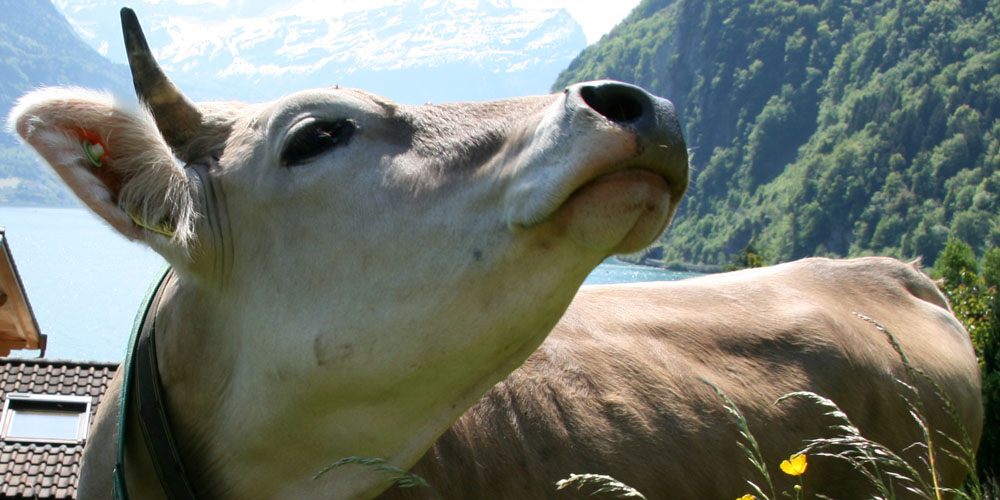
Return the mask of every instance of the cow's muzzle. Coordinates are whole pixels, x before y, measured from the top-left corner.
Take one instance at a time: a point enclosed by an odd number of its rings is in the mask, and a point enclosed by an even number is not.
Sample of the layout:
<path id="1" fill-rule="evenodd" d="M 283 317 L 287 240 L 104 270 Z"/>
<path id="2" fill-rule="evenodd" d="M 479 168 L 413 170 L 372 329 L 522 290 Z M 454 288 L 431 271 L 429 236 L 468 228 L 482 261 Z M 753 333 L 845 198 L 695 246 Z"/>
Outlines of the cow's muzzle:
<path id="1" fill-rule="evenodd" d="M 648 169 L 663 176 L 671 186 L 671 196 L 678 201 L 685 191 L 688 184 L 688 154 L 676 110 L 670 101 L 653 95 L 635 85 L 608 80 L 576 84 L 566 89 L 568 107 L 586 108 L 598 114 L 613 124 L 635 133 L 639 149 L 638 154 L 628 162 L 629 166 Z"/>

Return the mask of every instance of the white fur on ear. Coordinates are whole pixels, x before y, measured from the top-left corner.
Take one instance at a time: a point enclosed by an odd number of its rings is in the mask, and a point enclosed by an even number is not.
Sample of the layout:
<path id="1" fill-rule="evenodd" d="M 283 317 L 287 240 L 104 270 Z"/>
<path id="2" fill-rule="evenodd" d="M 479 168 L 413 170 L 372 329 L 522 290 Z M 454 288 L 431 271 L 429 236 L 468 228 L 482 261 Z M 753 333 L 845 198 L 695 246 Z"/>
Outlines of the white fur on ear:
<path id="1" fill-rule="evenodd" d="M 186 250 L 194 240 L 194 223 L 197 217 L 192 182 L 177 163 L 158 130 L 154 119 L 148 110 L 135 104 L 117 100 L 109 94 L 77 88 L 43 88 L 20 98 L 8 117 L 8 127 L 36 150 L 83 202 L 129 239 L 169 238 L 169 242 Z"/>

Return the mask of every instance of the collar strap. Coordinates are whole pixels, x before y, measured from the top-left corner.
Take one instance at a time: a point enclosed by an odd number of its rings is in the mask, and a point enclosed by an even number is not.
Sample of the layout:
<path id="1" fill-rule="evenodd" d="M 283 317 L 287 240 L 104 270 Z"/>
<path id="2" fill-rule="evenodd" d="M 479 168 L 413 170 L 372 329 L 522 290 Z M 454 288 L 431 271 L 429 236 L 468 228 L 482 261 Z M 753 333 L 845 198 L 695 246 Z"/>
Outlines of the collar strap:
<path id="1" fill-rule="evenodd" d="M 115 500 L 129 500 L 125 477 L 125 463 L 124 454 L 127 419 L 130 414 L 129 402 L 134 399 L 137 404 L 138 422 L 155 471 L 168 500 L 195 500 L 196 498 L 180 457 L 165 408 L 162 387 L 157 364 L 155 344 L 155 311 L 160 299 L 163 286 L 174 275 L 168 266 L 147 293 L 144 305 L 137 314 L 123 368 L 124 378 L 120 395 L 120 406 L 117 462 L 113 471 L 113 491 Z"/>

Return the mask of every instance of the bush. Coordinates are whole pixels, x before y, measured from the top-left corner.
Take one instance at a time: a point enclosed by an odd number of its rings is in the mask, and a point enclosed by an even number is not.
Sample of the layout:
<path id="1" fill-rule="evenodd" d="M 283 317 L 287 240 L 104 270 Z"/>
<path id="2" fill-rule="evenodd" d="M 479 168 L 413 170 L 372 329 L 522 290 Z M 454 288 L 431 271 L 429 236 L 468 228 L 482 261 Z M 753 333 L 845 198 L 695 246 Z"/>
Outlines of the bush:
<path id="1" fill-rule="evenodd" d="M 739 254 L 732 257 L 732 264 L 726 268 L 731 270 L 762 267 L 767 265 L 767 259 L 758 248 L 756 244 L 756 238 L 751 238 L 750 242 L 743 249 Z"/>
<path id="2" fill-rule="evenodd" d="M 935 263 L 935 272 L 939 277 L 944 278 L 947 284 L 951 287 L 962 285 L 972 285 L 978 277 L 978 267 L 976 257 L 971 247 L 961 239 L 952 236 L 947 242 L 944 249 Z"/>
<path id="3" fill-rule="evenodd" d="M 977 265 L 976 257 L 970 247 L 956 237 L 950 240 L 935 265 L 935 274 L 944 279 L 940 287 L 948 297 L 956 316 L 965 326 L 969 333 L 979 359 L 983 382 L 984 430 L 977 456 L 977 465 L 981 478 L 1000 477 L 1000 294 L 997 289 L 1000 284 L 1000 248 L 991 248 L 984 255 L 981 267 Z"/>

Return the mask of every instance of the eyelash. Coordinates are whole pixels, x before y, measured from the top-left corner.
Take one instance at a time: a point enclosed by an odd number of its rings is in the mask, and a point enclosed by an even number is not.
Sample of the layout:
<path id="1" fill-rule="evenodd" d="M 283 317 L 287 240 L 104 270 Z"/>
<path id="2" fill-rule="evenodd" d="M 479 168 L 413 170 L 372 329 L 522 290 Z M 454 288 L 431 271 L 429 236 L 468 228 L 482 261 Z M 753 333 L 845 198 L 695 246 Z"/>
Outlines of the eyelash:
<path id="1" fill-rule="evenodd" d="M 281 154 L 282 164 L 289 167 L 305 164 L 316 157 L 335 147 L 347 144 L 354 132 L 358 127 L 355 121 L 350 119 L 342 119 L 340 120 L 314 120 L 298 127 L 286 144 Z"/>

